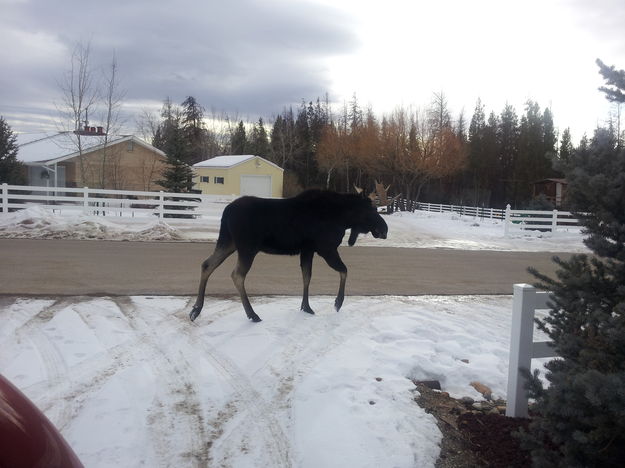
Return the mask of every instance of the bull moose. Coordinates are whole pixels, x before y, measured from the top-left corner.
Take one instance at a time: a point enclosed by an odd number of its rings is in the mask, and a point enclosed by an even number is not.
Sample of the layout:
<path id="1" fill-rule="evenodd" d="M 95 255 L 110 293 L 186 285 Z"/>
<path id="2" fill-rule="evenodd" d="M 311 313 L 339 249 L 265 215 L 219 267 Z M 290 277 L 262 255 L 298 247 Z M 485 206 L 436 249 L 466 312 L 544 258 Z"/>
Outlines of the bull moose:
<path id="1" fill-rule="evenodd" d="M 292 198 L 280 199 L 267 199 L 250 196 L 241 197 L 228 205 L 223 211 L 218 239 L 213 254 L 202 263 L 200 283 L 197 299 L 190 313 L 191 322 L 198 317 L 203 307 L 207 281 L 215 269 L 234 252 L 238 251 L 238 261 L 231 276 L 238 291 L 248 319 L 257 322 L 262 321 L 252 308 L 245 289 L 245 278 L 258 252 L 286 255 L 299 255 L 303 279 L 303 297 L 300 310 L 314 315 L 309 303 L 308 293 L 314 252 L 324 258 L 328 265 L 340 274 L 339 290 L 335 302 L 335 310 L 339 310 L 343 304 L 347 269 L 337 250 L 347 229 L 351 229 L 348 244 L 353 247 L 359 234 L 371 232 L 374 237 L 385 239 L 388 231 L 387 224 L 378 213 L 370 198 L 363 194 L 345 194 L 320 190 L 308 190 Z"/>

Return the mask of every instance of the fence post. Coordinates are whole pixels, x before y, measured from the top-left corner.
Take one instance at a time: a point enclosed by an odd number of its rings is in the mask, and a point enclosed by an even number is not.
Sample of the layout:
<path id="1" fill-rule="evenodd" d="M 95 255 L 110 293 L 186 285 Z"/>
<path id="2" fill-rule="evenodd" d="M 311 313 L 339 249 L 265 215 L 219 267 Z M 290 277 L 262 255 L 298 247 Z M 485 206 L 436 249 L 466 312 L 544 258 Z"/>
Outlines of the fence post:
<path id="1" fill-rule="evenodd" d="M 504 224 L 504 237 L 508 237 L 509 233 L 510 215 L 510 213 L 511 207 L 509 203 L 506 207 L 505 213 Z"/>
<path id="2" fill-rule="evenodd" d="M 88 201 L 89 196 L 88 187 L 83 187 L 83 214 L 87 215 L 88 213 L 89 204 Z"/>
<path id="3" fill-rule="evenodd" d="M 525 388 L 526 380 L 521 373 L 521 369 L 530 371 L 532 355 L 534 319 L 534 311 L 536 292 L 535 288 L 527 284 L 514 284 L 513 304 L 508 377 L 506 416 L 513 417 L 528 417 L 528 402 Z"/>
<path id="4" fill-rule="evenodd" d="M 2 187 L 2 212 L 4 215 L 8 214 L 8 184 L 3 182 Z"/>
<path id="5" fill-rule="evenodd" d="M 159 219 L 164 219 L 164 193 L 163 191 L 159 191 Z"/>
<path id="6" fill-rule="evenodd" d="M 552 235 L 556 232 L 557 228 L 558 210 L 556 209 L 553 210 L 552 221 L 552 225 L 551 227 Z"/>

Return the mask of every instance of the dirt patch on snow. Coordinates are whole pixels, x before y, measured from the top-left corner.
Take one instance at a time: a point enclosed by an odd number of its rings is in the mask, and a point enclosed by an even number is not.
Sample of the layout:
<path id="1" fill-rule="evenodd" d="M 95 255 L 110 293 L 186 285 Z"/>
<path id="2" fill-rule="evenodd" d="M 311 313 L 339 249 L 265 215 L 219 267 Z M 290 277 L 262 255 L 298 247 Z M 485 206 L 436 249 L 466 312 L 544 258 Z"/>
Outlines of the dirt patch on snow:
<path id="1" fill-rule="evenodd" d="M 527 429 L 530 419 L 510 418 L 491 410 L 487 413 L 474 408 L 471 404 L 452 398 L 445 392 L 433 390 L 422 384 L 417 384 L 417 389 L 420 394 L 416 399 L 417 403 L 437 419 L 438 426 L 443 436 L 439 458 L 436 464 L 436 468 L 511 467 L 523 467 L 532 466 L 529 452 L 521 450 L 518 439 L 512 435 L 522 427 Z"/>

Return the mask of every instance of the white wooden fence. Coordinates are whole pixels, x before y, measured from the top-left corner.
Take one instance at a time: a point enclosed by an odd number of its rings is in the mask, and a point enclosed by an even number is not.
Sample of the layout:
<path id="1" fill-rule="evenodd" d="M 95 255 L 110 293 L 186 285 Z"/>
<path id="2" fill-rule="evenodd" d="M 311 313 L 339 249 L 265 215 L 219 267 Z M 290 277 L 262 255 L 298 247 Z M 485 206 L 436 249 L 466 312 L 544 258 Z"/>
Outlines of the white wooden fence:
<path id="1" fill-rule="evenodd" d="M 514 229 L 521 230 L 536 230 L 554 233 L 560 228 L 565 229 L 569 227 L 575 227 L 580 226 L 579 220 L 573 217 L 571 213 L 567 211 L 554 210 L 550 211 L 526 210 L 512 210 L 508 204 L 505 211 L 504 234 L 507 238 Z"/>
<path id="2" fill-rule="evenodd" d="M 580 223 L 570 212 L 555 210 L 550 211 L 530 210 L 512 210 L 509 204 L 505 210 L 499 209 L 458 205 L 437 204 L 429 203 L 416 202 L 410 205 L 418 210 L 425 211 L 443 213 L 452 213 L 484 219 L 500 219 L 504 221 L 504 234 L 507 238 L 514 231 L 525 231 L 536 230 L 553 233 L 571 227 L 579 227 Z"/>
<path id="3" fill-rule="evenodd" d="M 535 309 L 549 309 L 550 293 L 539 291 L 529 284 L 515 284 L 514 288 L 508 377 L 506 416 L 513 417 L 528 417 L 528 398 L 525 386 L 527 381 L 521 370 L 530 371 L 532 358 L 542 358 L 555 357 L 556 353 L 552 347 L 552 342 L 534 342 L 533 338 Z"/>
<path id="4" fill-rule="evenodd" d="M 491 208 L 477 207 L 472 207 L 460 205 L 452 205 L 416 202 L 415 209 L 423 211 L 437 212 L 442 213 L 447 212 L 480 218 L 499 219 L 504 219 L 505 215 L 505 210 Z"/>
<path id="5" fill-rule="evenodd" d="M 8 214 L 9 212 L 35 205 L 57 213 L 80 213 L 99 216 L 119 216 L 123 217 L 156 216 L 160 218 L 172 216 L 194 219 L 201 217 L 197 210 L 201 205 L 202 196 L 197 194 L 136 191 L 93 189 L 87 188 L 45 187 L 9 185 L 5 183 L 0 185 L 0 216 Z"/>

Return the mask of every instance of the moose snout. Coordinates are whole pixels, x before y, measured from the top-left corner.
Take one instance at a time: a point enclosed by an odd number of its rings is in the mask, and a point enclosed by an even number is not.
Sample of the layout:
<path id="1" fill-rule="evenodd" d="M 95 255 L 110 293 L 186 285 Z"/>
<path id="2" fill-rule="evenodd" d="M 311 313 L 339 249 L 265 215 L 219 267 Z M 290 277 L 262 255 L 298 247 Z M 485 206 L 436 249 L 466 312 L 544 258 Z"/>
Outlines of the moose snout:
<path id="1" fill-rule="evenodd" d="M 373 237 L 377 238 L 386 239 L 387 237 L 387 232 L 386 230 L 382 230 L 374 229 L 372 232 Z"/>

